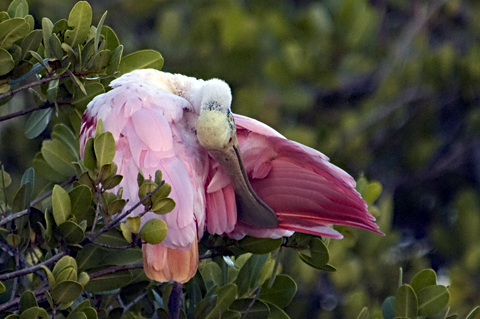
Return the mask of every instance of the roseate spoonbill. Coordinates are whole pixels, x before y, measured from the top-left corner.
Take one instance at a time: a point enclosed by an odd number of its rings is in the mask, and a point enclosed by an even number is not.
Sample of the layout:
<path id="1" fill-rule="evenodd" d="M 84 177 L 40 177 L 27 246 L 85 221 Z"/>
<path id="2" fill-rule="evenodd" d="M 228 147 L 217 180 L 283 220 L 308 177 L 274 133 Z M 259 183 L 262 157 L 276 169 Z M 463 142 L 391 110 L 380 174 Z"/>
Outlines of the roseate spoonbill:
<path id="1" fill-rule="evenodd" d="M 286 139 L 273 129 L 254 119 L 231 113 L 230 107 L 232 98 L 229 86 L 223 81 L 216 79 L 205 81 L 182 75 L 144 69 L 126 74 L 111 82 L 112 90 L 95 98 L 89 105 L 83 117 L 80 140 L 82 149 L 88 137 L 94 134 L 97 120 L 102 118 L 105 130 L 112 133 L 116 141 L 116 154 L 114 160 L 124 178 L 119 186 L 124 188 L 124 196 L 132 206 L 138 199 L 137 173 L 139 167 L 146 176 L 154 176 L 156 170 L 162 170 L 165 181 L 172 186 L 171 198 L 177 203 L 172 212 L 162 216 L 149 212 L 143 218 L 142 223 L 152 217 L 163 218 L 168 226 L 168 235 L 159 245 L 143 244 L 144 267 L 146 274 L 153 280 L 186 282 L 195 274 L 198 264 L 198 239 L 202 237 L 205 227 L 211 234 L 226 234 L 238 240 L 246 235 L 275 238 L 292 235 L 294 231 L 341 239 L 342 235 L 328 226 L 333 224 L 357 227 L 380 233 L 373 217 L 368 213 L 366 204 L 354 188 L 355 180 L 341 169 L 329 162 L 327 157 L 314 149 Z"/>

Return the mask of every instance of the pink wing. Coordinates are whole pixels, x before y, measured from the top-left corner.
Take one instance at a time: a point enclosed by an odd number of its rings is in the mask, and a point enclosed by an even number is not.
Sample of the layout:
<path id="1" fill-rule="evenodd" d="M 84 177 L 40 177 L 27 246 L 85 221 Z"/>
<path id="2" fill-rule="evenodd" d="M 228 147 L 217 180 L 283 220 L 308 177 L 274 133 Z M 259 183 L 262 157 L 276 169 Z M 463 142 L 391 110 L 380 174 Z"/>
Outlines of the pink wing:
<path id="1" fill-rule="evenodd" d="M 346 225 L 365 229 L 379 233 L 374 217 L 368 213 L 366 204 L 355 189 L 355 182 L 353 178 L 341 169 L 329 162 L 327 157 L 319 152 L 310 148 L 286 139 L 277 132 L 264 124 L 246 117 L 235 115 L 235 120 L 237 127 L 237 135 L 242 153 L 245 167 L 253 188 L 257 193 L 277 214 L 280 224 L 278 228 L 270 229 L 256 229 L 239 223 L 234 226 L 233 232 L 231 223 L 224 231 L 231 236 L 238 239 L 246 235 L 258 237 L 277 237 L 291 235 L 292 231 L 296 231 L 334 238 L 342 238 L 340 234 L 327 225 Z M 234 197 L 225 191 L 228 187 L 219 182 L 222 178 L 215 176 L 210 180 L 217 182 L 211 188 L 211 193 L 207 192 L 207 227 L 210 232 L 222 233 L 220 228 L 215 229 L 210 226 L 209 216 L 213 215 L 210 211 L 209 202 L 212 197 L 223 198 L 226 203 L 234 202 Z M 221 172 L 216 174 L 220 176 Z"/>
<path id="2" fill-rule="evenodd" d="M 114 160 L 118 167 L 118 174 L 125 176 L 119 186 L 124 188 L 124 198 L 128 200 L 127 210 L 139 200 L 138 195 L 137 174 L 140 167 L 145 177 L 154 176 L 156 170 L 162 170 L 164 180 L 173 187 L 170 196 L 176 203 L 175 210 L 165 215 L 159 215 L 149 212 L 142 219 L 142 224 L 151 218 L 160 218 L 165 220 L 168 226 L 168 233 L 163 242 L 157 245 L 144 244 L 144 268 L 149 277 L 161 281 L 186 281 L 196 272 L 198 261 L 198 239 L 203 234 L 205 215 L 205 198 L 203 187 L 207 174 L 207 153 L 189 142 L 195 138 L 194 131 L 190 132 L 191 138 L 187 137 L 188 132 L 183 132 L 182 122 L 183 112 L 193 108 L 188 101 L 169 92 L 143 83 L 141 77 L 157 75 L 143 72 L 139 72 L 135 77 L 123 77 L 113 82 L 114 89 L 93 99 L 84 115 L 80 140 L 82 149 L 87 139 L 93 135 L 98 119 L 102 118 L 105 130 L 112 133 L 116 142 L 116 154 Z M 143 207 L 139 207 L 132 214 L 137 214 L 143 212 Z M 177 266 L 182 263 L 182 267 Z"/>

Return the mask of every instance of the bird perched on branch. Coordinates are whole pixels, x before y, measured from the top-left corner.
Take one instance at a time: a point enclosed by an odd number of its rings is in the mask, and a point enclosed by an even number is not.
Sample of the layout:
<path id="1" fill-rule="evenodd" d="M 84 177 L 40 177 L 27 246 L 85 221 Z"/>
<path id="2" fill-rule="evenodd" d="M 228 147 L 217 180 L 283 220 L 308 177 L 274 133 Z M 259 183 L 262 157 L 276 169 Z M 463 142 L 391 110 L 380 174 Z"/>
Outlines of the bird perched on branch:
<path id="1" fill-rule="evenodd" d="M 340 234 L 328 225 L 343 225 L 361 228 L 381 234 L 372 215 L 367 210 L 367 206 L 355 188 L 355 180 L 341 169 L 329 162 L 328 158 L 318 151 L 287 139 L 270 127 L 258 121 L 231 112 L 232 95 L 229 86 L 223 81 L 216 79 L 206 81 L 178 74 L 172 74 L 146 68 L 126 74 L 111 82 L 112 90 L 95 98 L 89 105 L 83 117 L 80 139 L 82 148 L 88 138 L 94 135 L 97 121 L 102 118 L 105 131 L 111 131 L 116 142 L 116 154 L 114 160 L 123 179 L 119 186 L 124 188 L 123 195 L 131 207 L 138 199 L 137 175 L 139 167 L 146 176 L 154 176 L 157 170 L 162 170 L 164 180 L 173 187 L 170 196 L 176 203 L 174 210 L 162 217 L 151 212 L 143 216 L 142 223 L 153 217 L 164 219 L 168 226 L 168 234 L 160 244 L 143 244 L 144 269 L 149 278 L 163 282 L 170 281 L 185 282 L 195 275 L 198 264 L 198 241 L 206 230 L 212 234 L 225 234 L 238 240 L 246 236 L 279 238 L 292 235 L 295 231 L 333 238 L 342 238 Z M 140 207 L 133 214 L 142 212 Z"/>

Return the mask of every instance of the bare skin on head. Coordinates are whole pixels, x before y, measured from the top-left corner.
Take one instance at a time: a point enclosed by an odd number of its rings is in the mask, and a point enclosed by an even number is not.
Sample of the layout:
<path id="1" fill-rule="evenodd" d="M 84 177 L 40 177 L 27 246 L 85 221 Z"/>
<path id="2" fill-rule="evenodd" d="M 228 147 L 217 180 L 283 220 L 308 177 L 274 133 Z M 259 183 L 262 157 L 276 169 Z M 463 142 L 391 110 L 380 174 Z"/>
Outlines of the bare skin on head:
<path id="1" fill-rule="evenodd" d="M 214 79 L 205 82 L 202 92 L 203 98 L 202 98 L 200 115 L 197 122 L 197 137 L 200 144 L 210 153 L 212 157 L 218 161 L 227 174 L 234 188 L 237 208 L 237 217 L 239 221 L 251 227 L 266 228 L 272 228 L 277 227 L 279 223 L 275 212 L 256 194 L 251 185 L 245 171 L 237 139 L 235 123 L 230 109 L 231 103 L 231 94 L 229 86 L 221 80 Z"/>

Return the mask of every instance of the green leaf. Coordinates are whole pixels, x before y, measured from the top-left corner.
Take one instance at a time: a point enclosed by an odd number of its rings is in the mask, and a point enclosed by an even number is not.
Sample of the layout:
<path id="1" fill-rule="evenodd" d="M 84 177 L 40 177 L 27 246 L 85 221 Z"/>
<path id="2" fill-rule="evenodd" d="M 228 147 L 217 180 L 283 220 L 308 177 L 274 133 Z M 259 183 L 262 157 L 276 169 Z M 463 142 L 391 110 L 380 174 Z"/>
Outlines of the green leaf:
<path id="1" fill-rule="evenodd" d="M 437 278 L 436 275 L 435 271 L 432 269 L 424 269 L 415 275 L 411 282 L 411 285 L 417 295 L 423 288 L 430 286 L 436 285 Z"/>
<path id="2" fill-rule="evenodd" d="M 108 190 L 113 188 L 119 185 L 123 178 L 123 176 L 121 175 L 114 175 L 109 177 L 102 182 L 102 185 L 105 190 Z"/>
<path id="3" fill-rule="evenodd" d="M 55 185 L 53 189 L 52 196 L 52 205 L 53 215 L 56 225 L 60 225 L 67 220 L 71 213 L 71 201 L 69 196 L 67 192 L 59 185 Z"/>
<path id="4" fill-rule="evenodd" d="M 14 42 L 27 36 L 30 31 L 30 27 L 26 20 L 22 18 L 14 18 L 7 20 L 0 23 L 0 47 L 7 50 L 11 48 Z"/>
<path id="5" fill-rule="evenodd" d="M 42 143 L 42 147 L 41 151 L 42 155 L 45 160 L 54 170 L 63 175 L 67 177 L 74 176 L 76 172 L 75 171 L 75 166 L 72 164 L 77 160 L 62 143 L 55 139 L 53 140 L 47 140 Z"/>
<path id="6" fill-rule="evenodd" d="M 32 189 L 32 187 L 30 183 L 26 183 L 21 186 L 18 190 L 14 198 L 12 205 L 12 210 L 14 213 L 19 212 L 29 207 L 30 205 L 30 200 Z"/>
<path id="7" fill-rule="evenodd" d="M 53 276 L 56 278 L 58 275 L 64 268 L 69 267 L 73 267 L 73 269 L 77 270 L 77 264 L 74 258 L 70 256 L 64 256 L 56 263 L 52 271 Z"/>
<path id="8" fill-rule="evenodd" d="M 115 200 L 114 200 L 107 205 L 107 214 L 111 216 L 121 211 L 125 206 L 127 202 L 123 199 L 117 199 Z"/>
<path id="9" fill-rule="evenodd" d="M 107 49 L 113 52 L 114 50 L 120 46 L 120 43 L 118 38 L 114 31 L 108 26 L 103 26 L 101 29 L 101 33 L 104 37 L 106 42 L 105 49 Z"/>
<path id="10" fill-rule="evenodd" d="M 472 310 L 466 317 L 465 319 L 475 319 L 477 315 L 480 311 L 480 306 L 478 306 L 473 309 Z"/>
<path id="11" fill-rule="evenodd" d="M 32 185 L 36 184 L 35 183 L 35 170 L 31 167 L 24 172 L 24 173 L 21 180 L 21 185 L 23 185 L 27 183 L 29 183 Z"/>
<path id="12" fill-rule="evenodd" d="M 64 282 L 57 283 L 55 287 L 51 290 L 52 298 L 56 303 L 62 303 L 66 304 L 71 302 L 78 298 L 81 294 L 83 292 L 83 288 L 81 284 L 75 281 L 62 281 Z"/>
<path id="13" fill-rule="evenodd" d="M 0 295 L 4 293 L 6 290 L 6 289 L 5 285 L 1 282 L 0 283 Z"/>
<path id="14" fill-rule="evenodd" d="M 78 160 L 79 158 L 79 153 L 78 151 L 79 147 L 79 143 L 77 138 L 70 128 L 63 124 L 56 124 L 53 129 L 51 136 L 51 138 L 60 141 L 74 158 Z"/>
<path id="15" fill-rule="evenodd" d="M 385 299 L 382 305 L 382 314 L 384 319 L 394 319 L 395 317 L 394 305 L 395 303 L 395 297 L 393 296 L 389 296 L 389 297 Z"/>
<path id="16" fill-rule="evenodd" d="M 7 10 L 7 14 L 8 13 L 10 17 L 17 17 L 21 18 L 25 17 L 28 13 L 28 4 L 26 0 L 13 0 L 10 4 Z"/>
<path id="17" fill-rule="evenodd" d="M 37 153 L 34 159 L 33 160 L 32 165 L 38 173 L 46 178 L 50 181 L 57 183 L 60 183 L 64 181 L 66 177 L 62 175 L 57 172 L 46 162 L 41 153 Z"/>
<path id="18" fill-rule="evenodd" d="M 94 138 L 89 138 L 86 142 L 83 151 L 83 162 L 86 168 L 87 168 L 93 171 L 96 169 L 96 164 L 97 160 L 96 160 L 94 148 L 93 149 Z"/>
<path id="19" fill-rule="evenodd" d="M 38 136 L 44 131 L 48 124 L 53 113 L 53 108 L 47 108 L 45 109 L 38 110 L 32 113 L 26 124 L 25 129 L 25 134 L 28 139 L 32 139 Z"/>
<path id="20" fill-rule="evenodd" d="M 139 231 L 141 224 L 141 217 L 139 216 L 134 216 L 130 217 L 127 217 L 126 222 L 129 228 L 132 233 L 136 233 Z"/>
<path id="21" fill-rule="evenodd" d="M 109 62 L 111 59 L 112 52 L 108 50 L 102 50 L 100 51 L 94 55 L 91 70 L 94 72 L 100 73 L 108 66 Z"/>
<path id="22" fill-rule="evenodd" d="M 79 90 L 75 93 L 74 97 L 71 102 L 71 103 L 77 107 L 81 108 L 83 110 L 94 97 L 105 92 L 105 88 L 104 87 L 101 83 L 95 82 L 88 82 L 84 87 L 87 94 L 86 95 L 84 94 Z"/>
<path id="23" fill-rule="evenodd" d="M 52 54 L 50 46 L 50 37 L 52 36 L 53 32 L 53 24 L 51 20 L 45 17 L 43 18 L 42 19 L 42 26 L 43 40 L 45 57 L 51 58 Z M 33 50 L 32 53 L 33 55 Z"/>
<path id="24" fill-rule="evenodd" d="M 104 255 L 106 250 L 97 245 L 93 244 L 86 244 L 78 253 L 76 258 L 79 271 L 87 270 L 98 266 Z"/>
<path id="25" fill-rule="evenodd" d="M 203 267 L 202 267 L 200 271 L 202 275 L 207 290 L 213 289 L 211 288 L 216 285 L 220 285 L 222 276 L 222 271 L 220 267 L 217 263 L 213 262 L 209 262 Z"/>
<path id="26" fill-rule="evenodd" d="M 269 313 L 268 319 L 290 319 L 290 318 L 287 313 L 285 313 L 282 309 L 275 305 L 270 303 L 266 303 L 268 306 L 270 310 L 270 315 Z"/>
<path id="27" fill-rule="evenodd" d="M 108 251 L 103 254 L 101 262 L 100 261 L 99 266 L 117 266 L 142 262 L 143 258 L 141 250 L 136 248 L 130 248 L 132 249 L 118 250 L 112 250 Z"/>
<path id="28" fill-rule="evenodd" d="M 10 233 L 11 234 L 8 234 L 6 239 L 8 244 L 9 245 L 14 248 L 19 247 L 17 246 L 21 245 L 22 241 L 21 237 L 19 235 Z"/>
<path id="29" fill-rule="evenodd" d="M 208 314 L 214 309 L 216 304 L 217 297 L 216 293 L 212 295 L 208 295 L 198 303 L 195 307 L 195 318 L 205 318 L 207 314 Z"/>
<path id="30" fill-rule="evenodd" d="M 56 282 L 54 276 L 50 270 L 50 269 L 43 265 L 39 266 L 44 270 L 47 276 L 47 278 L 50 288 L 54 287 Z"/>
<path id="31" fill-rule="evenodd" d="M 0 48 L 0 76 L 2 76 L 10 72 L 14 68 L 15 64 L 15 62 L 13 58 L 10 53 L 6 50 L 2 48 Z"/>
<path id="32" fill-rule="evenodd" d="M 164 198 L 153 202 L 151 210 L 157 214 L 161 214 L 162 215 L 170 212 L 175 208 L 176 204 L 173 199 L 169 198 Z"/>
<path id="33" fill-rule="evenodd" d="M 365 201 L 368 205 L 372 205 L 375 201 L 381 195 L 383 188 L 381 183 L 375 181 L 373 182 L 369 182 L 362 196 Z"/>
<path id="34" fill-rule="evenodd" d="M 110 229 L 109 231 L 103 234 L 96 239 L 95 242 L 102 244 L 114 246 L 124 246 L 128 244 L 128 243 L 124 238 L 120 231 L 116 229 Z"/>
<path id="35" fill-rule="evenodd" d="M 284 308 L 289 305 L 295 295 L 297 290 L 297 286 L 294 280 L 290 276 L 281 274 L 277 275 L 272 287 L 268 287 L 270 281 L 266 281 L 262 286 L 262 289 L 258 298 L 276 305 L 281 308 Z"/>
<path id="36" fill-rule="evenodd" d="M 96 31 L 94 45 L 96 51 L 96 53 L 99 47 L 100 37 L 103 26 L 107 13 L 106 11 L 102 16 L 97 26 Z"/>
<path id="37" fill-rule="evenodd" d="M 58 226 L 56 230 L 57 231 L 59 232 L 64 239 L 66 243 L 71 245 L 81 243 L 85 237 L 84 230 L 77 224 L 71 221 L 66 221 Z"/>
<path id="38" fill-rule="evenodd" d="M 405 284 L 398 288 L 395 296 L 395 300 L 394 309 L 396 317 L 409 318 L 416 318 L 418 314 L 418 304 L 417 297 L 413 289 L 410 285 Z"/>
<path id="39" fill-rule="evenodd" d="M 141 50 L 128 55 L 122 58 L 118 70 L 121 74 L 125 74 L 134 70 L 138 69 L 151 68 L 159 70 L 163 67 L 164 60 L 162 56 L 159 52 L 152 50 Z"/>
<path id="40" fill-rule="evenodd" d="M 240 270 L 236 280 L 236 283 L 238 287 L 238 293 L 239 297 L 248 295 L 251 291 L 257 287 L 257 280 L 259 279 L 261 270 L 265 264 L 268 258 L 268 254 L 261 255 L 252 255 L 243 266 Z"/>
<path id="41" fill-rule="evenodd" d="M 251 298 L 243 299 L 235 300 L 230 307 L 230 311 L 231 310 L 239 312 L 243 315 L 248 312 L 247 316 L 245 318 L 251 319 L 255 319 L 268 318 L 269 314 L 269 309 L 267 305 L 263 302 L 259 300 L 255 300 Z"/>
<path id="42" fill-rule="evenodd" d="M 447 306 L 450 296 L 450 294 L 445 286 L 439 285 L 433 285 L 422 289 L 417 295 L 418 297 L 418 313 L 420 316 L 427 317 L 432 316 L 440 312 Z"/>
<path id="43" fill-rule="evenodd" d="M 157 244 L 161 242 L 166 237 L 167 233 L 167 226 L 166 222 L 160 219 L 154 218 L 149 220 L 144 224 L 139 233 L 140 238 L 150 244 Z"/>
<path id="44" fill-rule="evenodd" d="M 71 190 L 69 193 L 71 204 L 71 212 L 79 221 L 82 220 L 87 212 L 93 197 L 92 192 L 90 188 L 84 185 L 79 185 Z"/>
<path id="45" fill-rule="evenodd" d="M 234 301 L 236 297 L 237 291 L 237 286 L 234 284 L 229 284 L 217 290 L 217 297 L 216 304 L 214 308 L 205 318 L 209 319 L 218 318 L 224 312 L 225 312 Z"/>
<path id="46" fill-rule="evenodd" d="M 239 241 L 238 245 L 243 251 L 248 252 L 255 254 L 265 254 L 273 251 L 279 248 L 283 242 L 283 238 L 272 239 L 270 238 L 258 238 L 247 236 Z"/>
<path id="47" fill-rule="evenodd" d="M 28 290 L 21 294 L 19 306 L 20 306 L 20 312 L 23 312 L 30 308 L 34 307 L 38 307 L 38 302 L 37 304 L 36 298 L 33 292 L 29 290 Z"/>
<path id="48" fill-rule="evenodd" d="M 120 271 L 113 274 L 104 276 L 97 278 L 91 279 L 88 283 L 85 288 L 88 291 L 93 293 L 112 290 L 124 287 L 129 284 L 133 277 L 131 271 Z"/>
<path id="49" fill-rule="evenodd" d="M 49 42 L 50 47 L 52 56 L 51 57 L 56 59 L 58 60 L 62 60 L 64 54 L 63 53 L 63 48 L 62 50 L 60 39 L 54 34 L 53 33 L 50 37 Z"/>
<path id="50" fill-rule="evenodd" d="M 38 319 L 49 319 L 48 312 L 47 314 L 46 310 L 37 306 L 38 307 L 33 307 L 21 313 L 20 318 L 21 319 L 29 319 L 33 318 Z"/>
<path id="51" fill-rule="evenodd" d="M 65 42 L 73 48 L 76 48 L 78 44 L 83 44 L 88 36 L 92 22 L 92 10 L 90 5 L 85 1 L 78 1 L 72 9 L 69 15 L 68 21 L 68 25 L 74 29 L 65 31 Z"/>
<path id="52" fill-rule="evenodd" d="M 72 281 L 77 281 L 77 272 L 75 268 L 74 270 L 74 265 L 70 265 L 66 267 L 65 267 L 59 271 L 57 275 L 55 276 L 56 284 L 57 284 L 61 282 L 69 280 Z"/>
<path id="53" fill-rule="evenodd" d="M 123 45 L 119 45 L 119 46 L 115 48 L 112 52 L 110 60 L 106 69 L 106 74 L 111 75 L 113 75 L 117 70 L 120 64 L 121 58 L 122 60 L 123 49 Z"/>
<path id="54" fill-rule="evenodd" d="M 113 135 L 109 132 L 105 132 L 95 137 L 94 142 L 94 146 L 95 156 L 97 160 L 97 167 L 102 167 L 103 165 L 112 164 L 115 154 L 115 141 Z"/>

